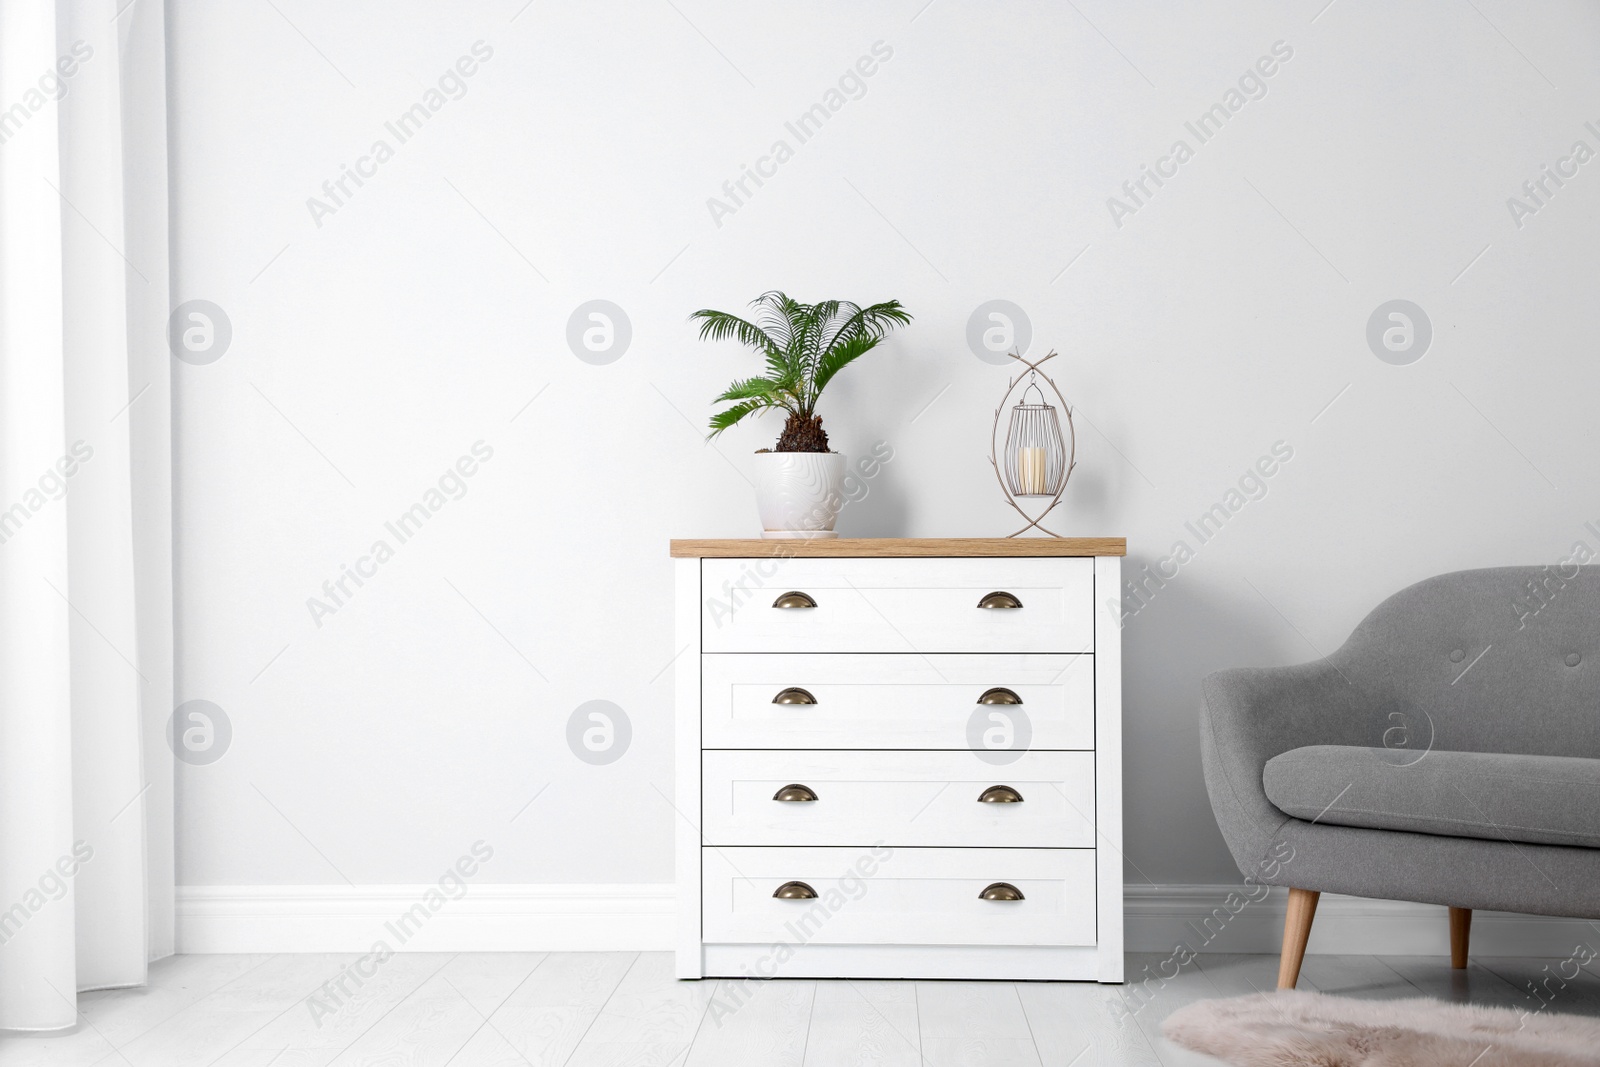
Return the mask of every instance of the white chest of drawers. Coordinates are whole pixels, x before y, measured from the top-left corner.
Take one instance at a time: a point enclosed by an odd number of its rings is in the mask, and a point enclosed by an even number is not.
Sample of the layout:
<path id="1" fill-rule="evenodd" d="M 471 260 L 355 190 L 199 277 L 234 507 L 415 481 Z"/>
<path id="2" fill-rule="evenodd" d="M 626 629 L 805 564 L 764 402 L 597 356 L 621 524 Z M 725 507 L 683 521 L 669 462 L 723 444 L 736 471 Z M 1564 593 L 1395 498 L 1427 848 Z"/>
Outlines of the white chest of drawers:
<path id="1" fill-rule="evenodd" d="M 676 790 L 679 977 L 838 977 L 1123 980 L 1120 632 L 1116 615 L 1122 539 L 676 541 Z"/>

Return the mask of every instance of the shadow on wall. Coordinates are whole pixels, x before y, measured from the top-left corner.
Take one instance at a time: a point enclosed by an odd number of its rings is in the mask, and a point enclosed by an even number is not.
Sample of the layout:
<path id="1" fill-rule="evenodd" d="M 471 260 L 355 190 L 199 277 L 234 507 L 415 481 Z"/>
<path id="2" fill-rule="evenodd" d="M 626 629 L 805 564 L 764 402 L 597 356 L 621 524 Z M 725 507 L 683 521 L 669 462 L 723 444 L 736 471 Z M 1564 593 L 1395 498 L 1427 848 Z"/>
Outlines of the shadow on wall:
<path id="1" fill-rule="evenodd" d="M 881 472 L 869 481 L 862 479 L 858 484 L 866 491 L 856 499 L 848 499 L 839 517 L 838 528 L 841 537 L 901 537 L 911 524 L 909 499 L 903 487 L 894 479 Z M 847 484 L 847 496 L 853 486 Z"/>
<path id="2" fill-rule="evenodd" d="M 1232 883 L 1241 877 L 1212 818 L 1176 821 L 1173 812 L 1210 812 L 1200 758 L 1199 717 L 1202 681 L 1210 672 L 1229 667 L 1306 661 L 1320 657 L 1250 586 L 1228 569 L 1225 559 L 1203 559 L 1163 585 L 1139 612 L 1124 621 L 1124 739 L 1126 880 L 1135 884 L 1181 882 Z M 1160 555 L 1132 552 L 1124 561 L 1124 576 L 1140 575 L 1146 566 L 1153 569 Z M 1134 783 L 1162 783 L 1158 790 L 1139 789 Z"/>
<path id="3" fill-rule="evenodd" d="M 1103 515 L 1111 514 L 1116 497 L 1113 492 L 1112 482 L 1102 470 L 1091 468 L 1086 469 L 1081 463 L 1073 473 L 1061 506 L 1051 516 L 1052 520 L 1064 509 L 1071 507 L 1071 513 Z"/>

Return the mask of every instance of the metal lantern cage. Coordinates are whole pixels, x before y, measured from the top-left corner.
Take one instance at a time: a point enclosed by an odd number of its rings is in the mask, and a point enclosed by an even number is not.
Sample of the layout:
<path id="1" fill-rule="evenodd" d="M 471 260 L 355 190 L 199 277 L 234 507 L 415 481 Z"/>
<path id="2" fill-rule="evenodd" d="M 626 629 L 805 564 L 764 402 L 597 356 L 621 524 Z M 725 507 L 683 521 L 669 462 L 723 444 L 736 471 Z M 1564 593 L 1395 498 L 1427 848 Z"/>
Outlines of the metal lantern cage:
<path id="1" fill-rule="evenodd" d="M 1055 408 L 1045 402 L 1036 382 L 1031 381 L 1023 394 L 1024 401 L 1013 407 L 1006 439 L 1004 455 L 1006 480 L 1013 496 L 1050 497 L 1058 493 L 1064 479 L 1067 461 L 1059 420 Z M 1039 395 L 1039 403 L 1026 403 L 1029 389 Z"/>
<path id="2" fill-rule="evenodd" d="M 1033 364 L 1016 354 L 1011 355 L 1028 370 L 1011 381 L 996 413 L 991 442 L 991 460 L 1006 499 L 1029 523 L 1009 536 L 1016 537 L 1034 528 L 1051 537 L 1061 537 L 1039 524 L 1058 505 L 1075 464 L 1075 434 L 1071 410 L 1053 381 L 1037 368 L 1058 354 L 1053 351 Z M 1001 416 L 1006 402 L 1023 382 L 1027 381 L 1018 403 L 1011 408 L 1003 451 L 996 451 Z M 1057 407 L 1047 402 L 1040 380 L 1057 396 L 1065 415 L 1066 431 L 1064 435 Z M 1037 516 L 1030 516 L 1018 500 L 1050 501 Z M 1037 395 L 1037 402 L 1029 403 L 1029 392 Z"/>

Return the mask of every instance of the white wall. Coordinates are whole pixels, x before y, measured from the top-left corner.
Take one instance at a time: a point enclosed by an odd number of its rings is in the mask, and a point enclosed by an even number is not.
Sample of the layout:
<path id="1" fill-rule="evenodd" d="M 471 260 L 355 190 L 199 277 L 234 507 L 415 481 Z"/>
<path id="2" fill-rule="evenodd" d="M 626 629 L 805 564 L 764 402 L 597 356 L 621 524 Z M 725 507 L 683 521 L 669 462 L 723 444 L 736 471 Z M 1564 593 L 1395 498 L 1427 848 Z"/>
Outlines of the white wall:
<path id="1" fill-rule="evenodd" d="M 836 381 L 822 407 L 837 447 L 856 456 L 885 439 L 896 456 L 840 521 L 849 535 L 999 535 L 1014 525 L 985 460 L 990 419 L 1008 374 L 968 350 L 966 320 L 984 300 L 1020 304 L 1080 418 L 1079 459 L 1059 526 L 1067 533 L 1127 535 L 1130 573 L 1161 558 L 1275 441 L 1294 457 L 1126 626 L 1128 880 L 1208 884 L 1237 878 L 1208 810 L 1195 742 L 1199 679 L 1220 666 L 1295 662 L 1334 649 L 1369 607 L 1406 582 L 1456 567 L 1556 561 L 1600 514 L 1594 457 L 1600 161 L 1592 162 L 1519 228 L 1506 200 L 1579 139 L 1600 150 L 1600 9 L 1579 2 L 1308 0 L 1197 6 L 1154 3 L 745 5 L 689 0 L 570 4 L 186 0 L 173 5 L 174 300 L 210 299 L 231 318 L 232 345 L 210 365 L 176 364 L 180 700 L 212 700 L 230 716 L 232 747 L 215 764 L 179 767 L 181 884 L 427 883 L 481 838 L 495 847 L 480 882 L 670 882 L 670 537 L 751 535 L 755 513 L 739 468 L 778 431 L 773 421 L 702 444 L 709 399 L 754 358 L 696 342 L 685 316 L 781 287 L 802 298 L 901 299 L 917 322 Z M 316 625 L 306 601 L 340 573 L 480 439 L 494 456 L 345 606 Z M 715 223 L 706 201 L 760 156 L 878 40 L 894 55 L 738 212 Z M 493 57 L 334 214 L 314 221 L 306 201 L 350 164 L 480 39 Z M 631 749 L 608 767 L 580 763 L 564 740 L 571 711 L 593 698 L 616 702 L 632 720 Z M 1424 307 L 1435 337 L 1419 363 L 1390 366 L 1368 350 L 1368 315 L 1397 297 Z M 632 346 L 609 366 L 580 362 L 564 341 L 568 315 L 595 297 L 627 310 Z M 1294 54 L 1208 144 L 1184 130 L 1279 40 Z M 1119 228 L 1106 200 L 1181 137 L 1196 154 Z"/>

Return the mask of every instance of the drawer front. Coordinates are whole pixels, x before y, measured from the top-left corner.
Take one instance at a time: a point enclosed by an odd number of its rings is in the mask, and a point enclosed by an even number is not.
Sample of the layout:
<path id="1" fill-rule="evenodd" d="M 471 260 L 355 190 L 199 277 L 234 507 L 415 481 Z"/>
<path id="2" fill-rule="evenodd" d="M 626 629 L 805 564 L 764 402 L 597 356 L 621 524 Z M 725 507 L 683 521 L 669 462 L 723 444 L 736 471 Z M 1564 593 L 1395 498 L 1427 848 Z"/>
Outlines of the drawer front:
<path id="1" fill-rule="evenodd" d="M 1095 773 L 1093 752 L 1028 752 L 1004 767 L 988 766 L 969 752 L 803 751 L 720 751 L 703 753 L 703 833 L 706 844 L 734 846 L 867 846 L 880 841 L 894 847 L 1094 848 Z M 979 797 L 996 786 L 1022 797 L 1020 802 L 981 801 Z M 780 789 L 787 798 L 814 795 L 817 799 L 777 799 Z"/>
<path id="2" fill-rule="evenodd" d="M 702 648 L 708 652 L 870 652 L 875 653 L 1092 652 L 1094 567 L 1092 558 L 985 558 L 865 559 L 861 558 L 707 559 L 702 561 Z M 1021 607 L 981 608 L 978 602 L 993 592 L 1010 593 Z M 790 590 L 807 595 L 816 606 L 779 608 L 773 602 Z"/>
<path id="3" fill-rule="evenodd" d="M 775 944 L 1036 945 L 1094 945 L 1096 938 L 1095 855 L 1092 849 L 990 849 L 891 848 L 703 848 L 703 937 L 706 942 Z M 790 880 L 803 882 L 818 894 L 814 899 L 778 899 L 773 891 Z M 1019 889 L 1022 900 L 985 900 L 979 894 L 998 881 Z"/>
<path id="4" fill-rule="evenodd" d="M 702 744 L 707 748 L 856 749 L 967 749 L 986 752 L 987 762 L 1004 766 L 1012 752 L 1094 748 L 1094 684 L 1092 655 L 941 655 L 727 654 L 702 657 Z M 979 704 L 980 697 L 995 687 L 1007 689 L 1021 704 Z"/>

